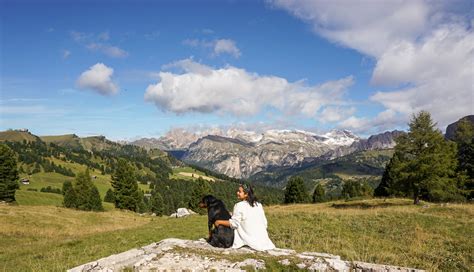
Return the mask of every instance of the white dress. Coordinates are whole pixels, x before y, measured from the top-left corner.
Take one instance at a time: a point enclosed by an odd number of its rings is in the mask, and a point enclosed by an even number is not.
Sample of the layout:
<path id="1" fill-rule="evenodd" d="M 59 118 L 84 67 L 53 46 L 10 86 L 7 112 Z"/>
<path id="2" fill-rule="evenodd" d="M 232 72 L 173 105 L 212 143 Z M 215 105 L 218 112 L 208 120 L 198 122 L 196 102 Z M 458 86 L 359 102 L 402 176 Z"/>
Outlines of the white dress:
<path id="1" fill-rule="evenodd" d="M 234 230 L 234 240 L 232 248 L 239 248 L 246 245 L 256 250 L 260 251 L 273 249 L 276 247 L 269 238 L 267 231 L 267 222 L 262 205 L 256 201 L 253 208 L 247 201 L 242 201 L 234 205 L 232 218 L 229 220 L 231 226 Z"/>

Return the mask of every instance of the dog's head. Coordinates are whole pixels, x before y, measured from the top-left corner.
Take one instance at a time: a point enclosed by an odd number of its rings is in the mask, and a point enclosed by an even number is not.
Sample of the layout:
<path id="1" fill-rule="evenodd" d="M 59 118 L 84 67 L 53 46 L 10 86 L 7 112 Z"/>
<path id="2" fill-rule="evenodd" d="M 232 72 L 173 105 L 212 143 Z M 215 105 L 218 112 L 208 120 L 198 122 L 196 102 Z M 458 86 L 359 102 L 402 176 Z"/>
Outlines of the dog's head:
<path id="1" fill-rule="evenodd" d="M 202 198 L 203 199 L 199 202 L 198 206 L 201 208 L 207 208 L 211 206 L 215 203 L 217 202 L 217 200 L 214 196 L 210 195 L 207 195 Z"/>

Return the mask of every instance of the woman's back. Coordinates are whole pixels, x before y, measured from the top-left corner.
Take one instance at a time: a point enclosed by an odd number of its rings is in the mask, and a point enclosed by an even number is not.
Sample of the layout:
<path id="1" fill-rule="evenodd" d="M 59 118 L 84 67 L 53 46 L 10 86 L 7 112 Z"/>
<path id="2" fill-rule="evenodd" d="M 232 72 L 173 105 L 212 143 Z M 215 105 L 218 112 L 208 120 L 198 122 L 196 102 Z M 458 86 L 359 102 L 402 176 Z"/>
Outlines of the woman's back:
<path id="1" fill-rule="evenodd" d="M 232 218 L 229 220 L 233 229 L 235 229 L 234 236 L 234 242 L 233 247 L 238 248 L 242 246 L 247 245 L 257 250 L 266 250 L 275 248 L 274 244 L 271 241 L 268 236 L 267 229 L 267 222 L 262 205 L 256 201 L 253 207 L 246 201 L 241 201 L 234 206 L 234 210 Z"/>

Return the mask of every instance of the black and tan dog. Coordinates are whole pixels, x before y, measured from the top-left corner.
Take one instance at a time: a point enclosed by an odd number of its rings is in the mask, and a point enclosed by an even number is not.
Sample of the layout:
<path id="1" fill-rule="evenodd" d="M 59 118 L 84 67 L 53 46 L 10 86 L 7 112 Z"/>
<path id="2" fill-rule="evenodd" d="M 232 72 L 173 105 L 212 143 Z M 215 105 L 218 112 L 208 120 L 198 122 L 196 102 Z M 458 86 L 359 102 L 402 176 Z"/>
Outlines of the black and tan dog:
<path id="1" fill-rule="evenodd" d="M 220 225 L 216 228 L 214 224 L 216 220 L 229 220 L 231 217 L 223 202 L 211 195 L 206 195 L 208 196 L 204 196 L 198 206 L 202 208 L 207 208 L 208 212 L 208 221 L 209 237 L 207 241 L 210 244 L 215 247 L 228 248 L 232 246 L 234 238 L 234 230 L 229 227 L 224 226 Z"/>

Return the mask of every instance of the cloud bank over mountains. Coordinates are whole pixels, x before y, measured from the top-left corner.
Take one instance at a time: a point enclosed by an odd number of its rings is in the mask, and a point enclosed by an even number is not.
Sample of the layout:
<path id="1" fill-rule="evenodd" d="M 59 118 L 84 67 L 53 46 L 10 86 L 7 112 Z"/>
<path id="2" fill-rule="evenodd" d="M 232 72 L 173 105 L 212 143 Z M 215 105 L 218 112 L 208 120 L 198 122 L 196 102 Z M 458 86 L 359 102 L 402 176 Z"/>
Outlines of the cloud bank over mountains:
<path id="1" fill-rule="evenodd" d="M 372 76 L 372 85 L 394 87 L 393 91 L 380 91 L 370 96 L 369 100 L 383 105 L 386 109 L 373 119 L 359 118 L 352 116 L 343 122 L 343 126 L 364 129 L 371 126 L 382 126 L 386 124 L 406 122 L 411 114 L 423 109 L 430 111 L 442 128 L 460 116 L 472 114 L 474 105 L 473 83 L 474 79 L 474 38 L 472 12 L 467 11 L 473 5 L 466 1 L 449 1 L 399 0 L 378 2 L 374 1 L 357 1 L 271 0 L 266 2 L 272 7 L 285 10 L 294 16 L 310 24 L 315 33 L 339 45 L 350 48 L 375 59 L 376 63 Z"/>
<path id="2" fill-rule="evenodd" d="M 165 71 L 159 72 L 159 82 L 148 86 L 145 93 L 145 100 L 155 103 L 161 109 L 177 113 L 193 112 L 227 114 L 238 116 L 250 116 L 258 114 L 268 107 L 279 110 L 285 114 L 299 115 L 315 118 L 328 118 L 328 121 L 335 121 L 335 116 L 329 116 L 325 114 L 320 114 L 320 111 L 339 111 L 339 116 L 345 116 L 353 111 L 344 108 L 348 107 L 344 97 L 346 91 L 354 82 L 354 78 L 351 76 L 317 85 L 310 86 L 301 81 L 295 82 L 290 82 L 284 78 L 270 75 L 260 75 L 230 65 L 220 68 L 215 68 L 198 63 L 191 59 L 184 59 L 165 66 L 165 68 L 178 68 L 182 73 L 176 73 Z"/>
<path id="3" fill-rule="evenodd" d="M 283 0 L 266 0 L 267 7 L 284 10 L 292 16 L 307 23 L 316 34 L 339 46 L 352 49 L 374 61 L 370 82 L 377 90 L 356 101 L 349 99 L 348 93 L 355 84 L 356 78 L 352 75 L 309 85 L 305 80 L 293 81 L 281 76 L 260 74 L 241 67 L 225 64 L 218 67 L 207 65 L 190 57 L 172 62 L 162 66 L 161 71 L 153 73 L 156 83 L 147 86 L 144 96 L 145 101 L 155 104 L 160 110 L 180 115 L 194 112 L 234 117 L 240 120 L 255 116 L 266 116 L 267 123 L 287 123 L 301 117 L 323 126 L 329 125 L 339 129 L 348 129 L 357 133 L 374 133 L 405 126 L 412 114 L 424 110 L 429 111 L 441 129 L 458 118 L 474 113 L 474 20 L 471 13 L 461 7 L 470 7 L 469 1 L 455 0 L 449 2 L 422 0 L 397 0 L 380 2 L 368 0 L 355 1 Z M 102 63 L 97 63 L 81 74 L 75 83 L 79 88 L 92 90 L 102 95 L 115 95 L 120 89 L 112 78 L 114 70 Z M 242 52 L 234 39 L 203 38 L 183 40 L 182 44 L 195 49 L 203 49 L 210 59 L 229 56 L 236 62 L 241 61 Z M 110 44 L 110 32 L 92 33 L 70 31 L 71 39 L 89 50 L 99 52 L 114 58 L 123 58 L 129 55 L 127 51 Z M 363 104 L 370 104 L 372 108 L 364 113 Z M 64 51 L 63 58 L 69 58 L 70 51 Z M 206 30 L 206 34 L 212 34 L 212 30 Z M 377 111 L 366 114 L 377 107 Z"/>

